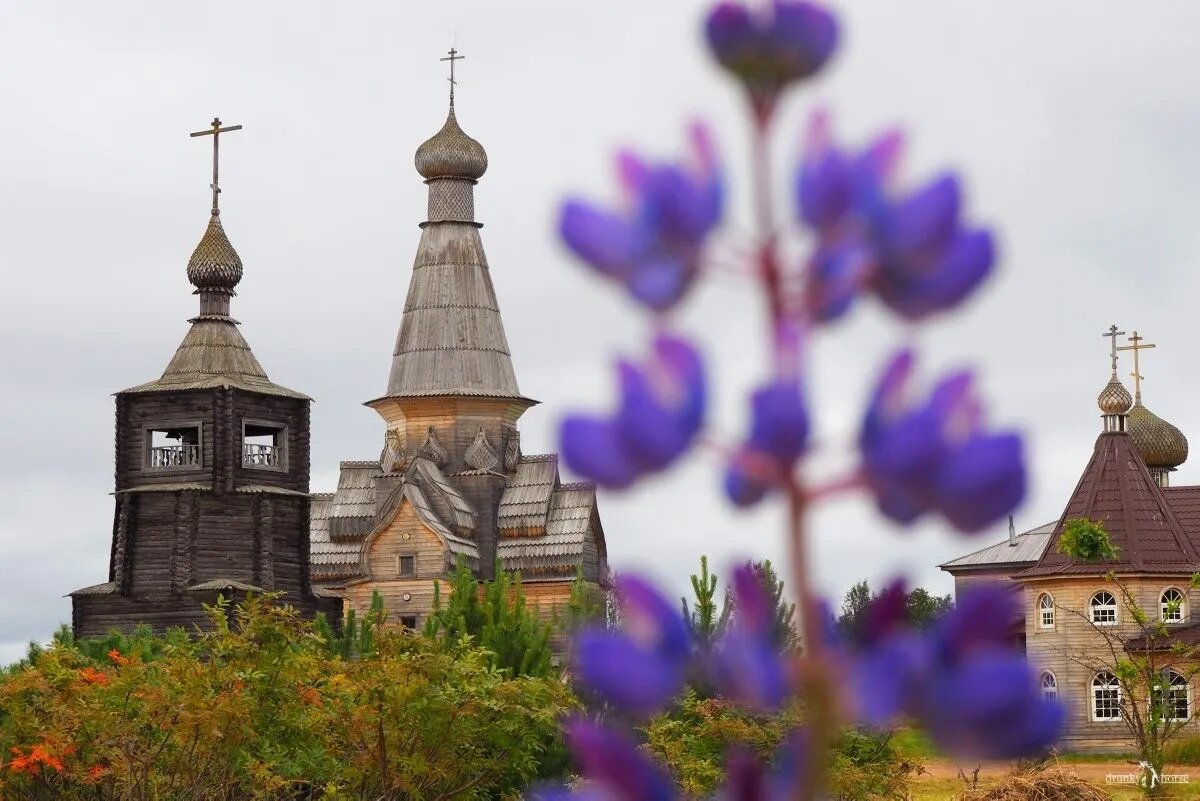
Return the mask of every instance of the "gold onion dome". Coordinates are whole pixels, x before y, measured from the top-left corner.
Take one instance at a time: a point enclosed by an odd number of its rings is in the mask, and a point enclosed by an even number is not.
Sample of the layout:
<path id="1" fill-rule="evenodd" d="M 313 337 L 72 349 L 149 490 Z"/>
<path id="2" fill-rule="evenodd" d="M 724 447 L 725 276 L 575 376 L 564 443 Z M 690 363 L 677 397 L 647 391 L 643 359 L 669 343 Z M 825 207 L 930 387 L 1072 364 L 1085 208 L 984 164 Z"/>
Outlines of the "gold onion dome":
<path id="1" fill-rule="evenodd" d="M 225 233 L 218 214 L 214 213 L 202 238 L 192 254 L 187 267 L 187 277 L 192 284 L 201 290 L 232 291 L 241 280 L 243 272 L 242 261 Z"/>
<path id="2" fill-rule="evenodd" d="M 1173 469 L 1185 462 L 1188 455 L 1188 443 L 1186 438 L 1178 428 L 1162 419 L 1150 411 L 1138 401 L 1127 414 L 1127 428 L 1128 434 L 1144 463 L 1149 467 Z"/>
<path id="3" fill-rule="evenodd" d="M 452 104 L 445 124 L 440 130 L 417 149 L 415 157 L 415 166 L 420 175 L 427 180 L 443 178 L 479 179 L 486 171 L 488 164 L 486 152 L 480 143 L 464 133 L 458 125 Z"/>
<path id="4" fill-rule="evenodd" d="M 1133 397 L 1119 379 L 1114 375 L 1098 396 L 1097 403 L 1103 415 L 1123 415 L 1129 411 L 1133 403 Z"/>

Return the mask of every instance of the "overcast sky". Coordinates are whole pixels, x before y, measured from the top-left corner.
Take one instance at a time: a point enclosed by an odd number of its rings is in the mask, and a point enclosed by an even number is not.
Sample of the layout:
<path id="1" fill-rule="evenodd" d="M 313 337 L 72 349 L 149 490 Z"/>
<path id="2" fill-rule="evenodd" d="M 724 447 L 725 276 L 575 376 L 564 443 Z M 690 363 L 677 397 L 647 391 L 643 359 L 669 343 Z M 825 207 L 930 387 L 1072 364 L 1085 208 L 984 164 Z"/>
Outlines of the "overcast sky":
<path id="1" fill-rule="evenodd" d="M 9 0 L 0 6 L 0 103 L 4 120 L 0 167 L 0 256 L 6 300 L 0 320 L 0 487 L 0 663 L 69 618 L 68 591 L 106 579 L 112 515 L 113 392 L 160 375 L 197 308 L 183 269 L 207 222 L 210 143 L 187 138 L 216 115 L 245 129 L 222 140 L 223 221 L 246 266 L 233 314 L 272 379 L 313 395 L 313 490 L 333 489 L 339 460 L 376 457 L 383 423 L 362 403 L 383 391 L 426 198 L 411 155 L 442 123 L 446 106 L 445 49 L 460 48 L 459 120 L 490 154 L 476 205 L 522 392 L 543 402 L 521 421 L 526 453 L 554 450 L 557 417 L 570 407 L 602 407 L 612 397 L 611 357 L 641 349 L 648 327 L 624 299 L 573 264 L 552 235 L 556 204 L 567 191 L 611 198 L 613 150 L 625 144 L 665 158 L 678 153 L 688 119 L 706 117 L 715 127 L 731 182 L 730 230 L 746 228 L 746 130 L 738 94 L 707 60 L 697 36 L 705 2 L 560 2 L 158 3 Z M 1025 529 L 1059 516 L 1100 428 L 1094 398 L 1107 379 L 1106 326 L 1137 328 L 1159 347 L 1144 359 L 1146 405 L 1190 434 L 1197 430 L 1195 323 L 1200 197 L 1200 83 L 1195 80 L 1195 32 L 1200 26 L 1196 2 L 871 2 L 841 3 L 846 44 L 824 80 L 788 105 L 776 147 L 780 193 L 788 185 L 802 119 L 816 103 L 829 104 L 841 134 L 855 142 L 897 122 L 910 132 L 912 176 L 951 166 L 969 177 L 971 216 L 997 225 L 1003 242 L 1002 271 L 966 312 L 909 332 L 868 304 L 816 343 L 813 380 L 824 448 L 811 466 L 814 476 L 838 470 L 872 373 L 893 344 L 915 338 L 930 374 L 966 363 L 978 364 L 991 421 L 1027 432 L 1034 483 L 1017 525 Z M 718 497 L 716 466 L 700 460 L 626 494 L 601 496 L 611 563 L 619 570 L 645 570 L 681 591 L 701 552 L 723 565 L 740 556 L 782 558 L 779 509 L 736 514 Z M 820 585 L 837 596 L 861 576 L 879 583 L 900 570 L 940 593 L 952 587 L 936 564 L 1004 536 L 1003 529 L 967 541 L 935 522 L 896 532 L 858 498 L 831 505 L 811 521 Z M 713 415 L 718 436 L 742 430 L 745 390 L 763 374 L 760 305 L 753 287 L 721 277 L 691 298 L 679 325 L 702 340 L 719 382 Z M 1192 483 L 1200 472 L 1185 464 L 1174 482 Z"/>

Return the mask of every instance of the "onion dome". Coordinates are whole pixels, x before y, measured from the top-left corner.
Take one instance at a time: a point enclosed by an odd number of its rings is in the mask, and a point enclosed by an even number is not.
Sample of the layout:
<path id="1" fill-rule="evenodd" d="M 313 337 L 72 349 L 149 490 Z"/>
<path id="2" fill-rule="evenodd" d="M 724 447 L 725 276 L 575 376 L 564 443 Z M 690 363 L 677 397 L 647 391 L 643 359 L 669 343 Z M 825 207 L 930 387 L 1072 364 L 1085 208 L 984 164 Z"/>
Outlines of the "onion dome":
<path id="1" fill-rule="evenodd" d="M 224 231 L 218 213 L 214 213 L 202 238 L 192 254 L 187 267 L 187 276 L 190 282 L 200 290 L 232 292 L 242 278 L 243 264 Z"/>
<path id="2" fill-rule="evenodd" d="M 415 154 L 415 166 L 420 175 L 427 180 L 442 178 L 453 178 L 477 180 L 485 173 L 488 164 L 486 152 L 481 144 L 464 133 L 458 125 L 452 104 L 445 124 L 435 135 L 420 145 Z"/>
<path id="3" fill-rule="evenodd" d="M 1133 397 L 1120 381 L 1114 374 L 1097 398 L 1098 405 L 1103 415 L 1123 415 L 1128 413 L 1133 403 Z"/>
<path id="4" fill-rule="evenodd" d="M 1150 411 L 1138 401 L 1127 414 L 1127 430 L 1136 450 L 1147 467 L 1172 470 L 1186 461 L 1188 454 L 1188 443 L 1186 438 L 1178 428 L 1162 419 Z"/>

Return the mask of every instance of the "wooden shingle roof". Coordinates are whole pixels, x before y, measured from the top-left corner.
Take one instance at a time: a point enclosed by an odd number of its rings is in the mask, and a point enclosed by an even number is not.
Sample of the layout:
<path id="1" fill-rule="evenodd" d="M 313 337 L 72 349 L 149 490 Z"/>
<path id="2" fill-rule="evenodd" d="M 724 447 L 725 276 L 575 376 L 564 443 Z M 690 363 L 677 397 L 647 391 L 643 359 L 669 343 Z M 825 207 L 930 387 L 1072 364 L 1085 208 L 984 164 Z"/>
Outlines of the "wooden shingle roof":
<path id="1" fill-rule="evenodd" d="M 520 399 L 521 397 L 478 228 L 469 223 L 443 222 L 425 226 L 422 233 L 393 356 L 386 397 L 411 397 L 449 395 L 489 396 Z"/>
<path id="2" fill-rule="evenodd" d="M 1200 570 L 1198 551 L 1167 499 L 1167 494 L 1157 486 L 1128 436 L 1123 432 L 1108 432 L 1098 436 L 1093 454 L 1055 528 L 1048 546 L 1037 564 L 1016 576 L 1023 579 L 1062 575 L 1093 575 L 1100 571 L 1112 570 L 1118 573 L 1190 573 Z M 1116 560 L 1102 564 L 1078 561 L 1057 550 L 1065 521 L 1082 517 L 1103 523 L 1117 552 Z"/>

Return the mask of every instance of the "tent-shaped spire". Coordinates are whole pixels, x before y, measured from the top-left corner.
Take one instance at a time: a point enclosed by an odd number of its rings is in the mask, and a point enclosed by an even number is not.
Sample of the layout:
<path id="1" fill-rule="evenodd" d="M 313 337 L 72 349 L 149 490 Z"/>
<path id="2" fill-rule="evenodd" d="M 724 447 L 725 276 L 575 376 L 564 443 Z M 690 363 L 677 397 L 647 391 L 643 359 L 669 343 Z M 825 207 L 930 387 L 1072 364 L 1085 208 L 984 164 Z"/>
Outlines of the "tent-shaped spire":
<path id="1" fill-rule="evenodd" d="M 479 142 L 464 134 L 455 119 L 453 104 L 444 127 L 416 151 L 416 166 L 429 188 L 428 212 L 420 240 L 395 348 L 385 398 L 436 396 L 479 396 L 516 399 L 529 403 L 520 394 L 495 293 L 474 212 L 473 188 L 487 166 L 486 154 Z"/>
<path id="2" fill-rule="evenodd" d="M 1094 575 L 1100 570 L 1121 573 L 1190 573 L 1200 570 L 1200 557 L 1126 433 L 1106 431 L 1097 438 L 1093 454 L 1055 528 L 1048 546 L 1037 564 L 1017 575 L 1021 579 L 1059 575 Z M 1101 565 L 1076 560 L 1058 550 L 1064 524 L 1077 517 L 1103 523 L 1117 551 L 1116 559 Z"/>

